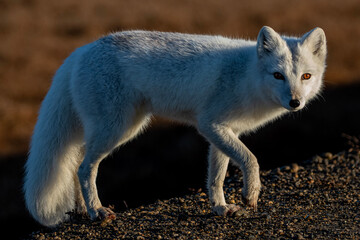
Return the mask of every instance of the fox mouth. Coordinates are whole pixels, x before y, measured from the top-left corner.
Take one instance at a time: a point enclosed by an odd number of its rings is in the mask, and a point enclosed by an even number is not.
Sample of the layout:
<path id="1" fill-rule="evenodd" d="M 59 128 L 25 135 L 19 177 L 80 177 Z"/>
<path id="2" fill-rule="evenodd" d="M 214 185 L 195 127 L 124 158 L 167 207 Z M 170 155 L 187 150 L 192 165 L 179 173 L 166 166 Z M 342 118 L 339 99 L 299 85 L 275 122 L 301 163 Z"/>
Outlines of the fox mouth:
<path id="1" fill-rule="evenodd" d="M 291 112 L 299 112 L 297 111 L 301 110 L 301 108 L 298 108 L 294 109 L 288 109 L 290 113 Z"/>
<path id="2" fill-rule="evenodd" d="M 296 112 L 301 110 L 302 108 L 303 110 L 303 106 L 295 107 L 297 108 L 291 107 L 288 105 L 283 105 L 281 106 L 290 112 Z"/>

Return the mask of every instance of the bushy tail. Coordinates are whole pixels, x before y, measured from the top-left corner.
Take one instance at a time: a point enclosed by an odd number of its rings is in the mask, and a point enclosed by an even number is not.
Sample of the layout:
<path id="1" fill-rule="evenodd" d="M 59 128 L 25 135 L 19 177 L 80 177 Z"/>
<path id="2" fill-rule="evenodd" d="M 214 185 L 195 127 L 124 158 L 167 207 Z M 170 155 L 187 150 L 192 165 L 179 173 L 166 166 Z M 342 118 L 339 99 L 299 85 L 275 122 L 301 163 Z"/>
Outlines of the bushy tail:
<path id="1" fill-rule="evenodd" d="M 75 179 L 77 170 L 82 159 L 81 146 L 82 142 L 81 137 L 82 133 L 82 129 L 74 110 L 69 89 L 69 69 L 66 62 L 60 68 L 55 76 L 51 87 L 42 104 L 37 122 L 32 139 L 29 157 L 25 166 L 25 176 L 24 189 L 26 205 L 31 214 L 37 221 L 46 226 L 53 226 L 67 219 L 66 212 L 71 211 L 75 206 Z"/>

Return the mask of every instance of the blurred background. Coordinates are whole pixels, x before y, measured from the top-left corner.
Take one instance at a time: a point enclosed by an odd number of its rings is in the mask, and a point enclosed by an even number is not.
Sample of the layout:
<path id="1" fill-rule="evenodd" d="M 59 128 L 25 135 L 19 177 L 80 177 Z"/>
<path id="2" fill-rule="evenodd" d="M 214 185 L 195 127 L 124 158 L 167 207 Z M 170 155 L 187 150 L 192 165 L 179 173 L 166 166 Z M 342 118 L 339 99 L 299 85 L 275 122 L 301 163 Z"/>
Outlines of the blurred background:
<path id="1" fill-rule="evenodd" d="M 300 36 L 315 27 L 322 27 L 327 35 L 328 47 L 328 66 L 325 78 L 325 89 L 321 97 L 310 104 L 302 112 L 289 115 L 242 139 L 258 158 L 261 168 L 268 169 L 304 160 L 327 151 L 336 152 L 342 150 L 346 141 L 341 134 L 360 135 L 360 3 L 356 0 L 272 0 L 247 1 L 243 0 L 159 0 L 153 1 L 139 0 L 123 1 L 107 0 L 49 1 L 33 0 L 0 0 L 0 207 L 0 226 L 5 232 L 15 224 L 20 227 L 19 231 L 11 232 L 14 239 L 40 227 L 29 216 L 24 206 L 22 190 L 23 167 L 27 155 L 28 147 L 40 104 L 50 86 L 52 77 L 65 58 L 76 48 L 114 31 L 137 29 L 220 35 L 251 39 L 256 39 L 260 27 L 267 25 L 284 34 Z M 101 164 L 98 179 L 100 197 L 104 205 L 113 204 L 117 211 L 162 199 L 185 194 L 200 188 L 204 189 L 206 176 L 206 158 L 208 145 L 195 129 L 171 123 L 161 119 L 156 119 L 146 133 L 117 151 Z"/>

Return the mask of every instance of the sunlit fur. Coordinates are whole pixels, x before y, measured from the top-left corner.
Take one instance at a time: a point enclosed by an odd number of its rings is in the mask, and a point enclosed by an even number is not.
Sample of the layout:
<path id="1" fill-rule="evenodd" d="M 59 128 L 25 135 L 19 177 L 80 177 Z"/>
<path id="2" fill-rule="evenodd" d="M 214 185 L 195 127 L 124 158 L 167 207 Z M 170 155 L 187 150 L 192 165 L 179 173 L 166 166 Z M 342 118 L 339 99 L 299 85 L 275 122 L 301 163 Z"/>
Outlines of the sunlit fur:
<path id="1" fill-rule="evenodd" d="M 193 125 L 210 143 L 208 182 L 209 195 L 215 214 L 224 215 L 235 211 L 240 207 L 226 204 L 222 188 L 229 158 L 240 167 L 244 176 L 244 185 L 242 193 L 248 204 L 256 208 L 260 187 L 259 168 L 256 158 L 238 138 L 242 134 L 252 131 L 287 112 L 299 110 L 321 90 L 326 54 L 326 40 L 323 32 L 319 27 L 299 38 L 281 36 L 269 27 L 263 27 L 259 33 L 257 41 L 252 41 L 215 36 L 139 31 L 130 31 L 114 33 L 78 49 L 71 54 L 55 74 L 52 85 L 42 104 L 32 139 L 30 152 L 26 167 L 24 189 L 26 204 L 33 217 L 43 225 L 53 226 L 67 219 L 66 212 L 75 209 L 89 214 L 92 219 L 108 217 L 113 212 L 102 206 L 98 197 L 95 181 L 99 164 L 113 149 L 127 142 L 144 129 L 153 114 Z M 300 100 L 300 106 L 293 108 L 288 105 L 291 99 Z M 274 79 L 274 71 L 284 75 L 284 80 Z M 305 72 L 312 75 L 309 80 L 304 81 L 300 78 Z"/>

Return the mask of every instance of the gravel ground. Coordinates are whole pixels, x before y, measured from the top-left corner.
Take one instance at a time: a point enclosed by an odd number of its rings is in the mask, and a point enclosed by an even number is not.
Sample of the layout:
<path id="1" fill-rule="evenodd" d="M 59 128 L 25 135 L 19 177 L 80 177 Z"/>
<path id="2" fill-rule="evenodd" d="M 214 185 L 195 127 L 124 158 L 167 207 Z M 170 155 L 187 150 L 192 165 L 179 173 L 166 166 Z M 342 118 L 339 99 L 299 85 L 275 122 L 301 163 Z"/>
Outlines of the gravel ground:
<path id="1" fill-rule="evenodd" d="M 258 204 L 257 212 L 245 207 L 241 200 L 242 177 L 240 172 L 232 168 L 225 182 L 224 188 L 228 202 L 241 205 L 246 210 L 242 216 L 230 217 L 214 216 L 211 211 L 207 195 L 203 190 L 196 191 L 191 195 L 156 202 L 150 205 L 128 210 L 117 214 L 117 219 L 112 221 L 92 222 L 85 217 L 74 216 L 72 221 L 61 225 L 55 229 L 43 229 L 29 235 L 29 239 L 305 239 L 360 239 L 360 148 L 358 144 L 358 139 L 352 137 L 350 149 L 336 154 L 326 153 L 300 164 L 294 164 L 268 171 L 261 171 L 261 178 L 263 187 Z"/>

